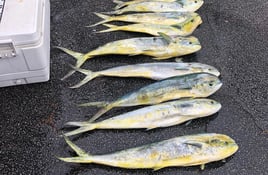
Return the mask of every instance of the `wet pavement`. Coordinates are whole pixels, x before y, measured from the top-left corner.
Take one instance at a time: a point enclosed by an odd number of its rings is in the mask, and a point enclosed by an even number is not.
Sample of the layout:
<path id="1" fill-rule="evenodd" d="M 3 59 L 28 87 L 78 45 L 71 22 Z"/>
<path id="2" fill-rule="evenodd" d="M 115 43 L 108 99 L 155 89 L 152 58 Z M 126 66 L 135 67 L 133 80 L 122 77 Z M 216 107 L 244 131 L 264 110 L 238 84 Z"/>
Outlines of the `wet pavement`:
<path id="1" fill-rule="evenodd" d="M 149 131 L 139 130 L 97 130 L 71 138 L 76 144 L 93 154 L 107 153 L 183 135 L 208 132 L 214 132 L 228 135 L 235 139 L 240 147 L 239 151 L 225 162 L 209 163 L 203 171 L 198 167 L 176 168 L 166 168 L 158 171 L 146 170 L 128 170 L 92 164 L 86 165 L 64 163 L 56 159 L 56 156 L 76 156 L 59 136 L 63 131 L 64 122 L 85 120 L 96 112 L 98 108 L 79 108 L 75 105 L 80 102 L 111 100 L 153 82 L 151 80 L 132 78 L 115 78 L 107 77 L 97 78 L 81 88 L 73 90 L 68 88 L 81 80 L 84 76 L 77 73 L 64 82 L 60 80 L 70 68 L 68 64 L 74 64 L 74 59 L 67 55 L 55 49 L 51 49 L 51 81 L 44 83 L 4 88 L 0 89 L 0 102 L 1 106 L 0 119 L 0 174 L 7 175 L 135 175 L 147 175 L 151 174 L 172 175 L 178 174 L 189 175 L 201 174 L 208 175 L 268 175 L 268 102 L 267 97 L 268 87 L 268 33 L 268 2 L 263 0 L 233 0 L 217 1 L 207 0 L 199 12 L 203 19 L 203 23 L 194 33 L 202 43 L 203 49 L 198 53 L 184 57 L 186 61 L 196 61 L 213 65 L 221 71 L 221 78 L 224 84 L 220 91 L 210 97 L 222 103 L 223 108 L 217 115 L 193 121 L 189 126 L 183 125 Z M 111 41 L 147 35 L 123 32 L 117 32 L 102 34 L 95 34 L 94 31 L 104 29 L 104 27 L 87 28 L 83 27 L 101 20 L 91 12 L 111 11 L 114 4 L 109 0 L 98 1 L 84 0 L 51 0 L 51 46 L 62 46 L 81 52 L 85 52 Z M 136 63 L 151 62 L 150 57 L 142 56 L 129 57 L 125 56 L 102 56 L 90 60 L 83 67 L 94 71 L 121 65 L 126 65 Z M 106 118 L 138 108 L 113 109 L 102 118 Z"/>

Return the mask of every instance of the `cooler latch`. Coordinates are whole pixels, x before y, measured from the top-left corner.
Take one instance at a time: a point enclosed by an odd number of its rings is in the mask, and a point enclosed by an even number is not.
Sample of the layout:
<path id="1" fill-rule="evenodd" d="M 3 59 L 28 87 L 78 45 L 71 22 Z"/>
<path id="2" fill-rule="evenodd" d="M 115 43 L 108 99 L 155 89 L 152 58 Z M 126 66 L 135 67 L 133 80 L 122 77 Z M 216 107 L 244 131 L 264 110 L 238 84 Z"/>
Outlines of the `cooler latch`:
<path id="1" fill-rule="evenodd" d="M 16 57 L 16 50 L 14 45 L 12 41 L 10 40 L 6 40 L 8 41 L 0 41 L 0 59 L 3 58 L 9 58 Z"/>

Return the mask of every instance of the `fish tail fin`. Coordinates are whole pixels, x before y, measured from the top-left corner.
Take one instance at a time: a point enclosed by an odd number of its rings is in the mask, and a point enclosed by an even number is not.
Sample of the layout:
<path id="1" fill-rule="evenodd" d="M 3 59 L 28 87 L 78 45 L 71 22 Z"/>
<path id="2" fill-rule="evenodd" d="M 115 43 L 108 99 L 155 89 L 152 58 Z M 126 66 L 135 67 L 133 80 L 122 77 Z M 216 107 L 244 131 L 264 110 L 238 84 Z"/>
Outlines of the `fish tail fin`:
<path id="1" fill-rule="evenodd" d="M 119 5 L 115 5 L 117 6 L 113 9 L 117 10 L 122 8 L 126 6 L 131 3 L 133 2 L 126 2 L 116 0 L 114 0 L 118 2 L 117 3 L 115 3 Z"/>
<path id="2" fill-rule="evenodd" d="M 103 108 L 98 111 L 88 122 L 93 122 L 103 115 L 104 114 L 110 110 L 114 107 L 114 103 L 110 104 L 107 105 Z"/>
<path id="3" fill-rule="evenodd" d="M 103 19 L 105 19 L 101 21 L 92 25 L 91 25 L 87 27 L 92 27 L 105 23 L 109 22 L 113 20 L 113 17 L 109 16 L 110 15 L 106 15 L 99 13 L 94 13 L 94 14 Z"/>
<path id="4" fill-rule="evenodd" d="M 117 4 L 121 4 L 125 2 L 118 0 L 113 0 L 113 3 Z"/>
<path id="5" fill-rule="evenodd" d="M 90 155 L 89 157 L 68 157 L 70 158 L 57 157 L 59 160 L 70 163 L 90 163 L 94 162 L 90 159 Z"/>
<path id="6" fill-rule="evenodd" d="M 64 125 L 73 126 L 82 127 L 86 125 L 90 125 L 92 123 L 86 122 L 68 122 Z M 66 134 L 65 133 L 65 135 L 66 135 Z"/>
<path id="7" fill-rule="evenodd" d="M 61 47 L 55 47 L 70 55 L 76 59 L 77 61 L 75 66 L 76 68 L 80 68 L 86 60 L 90 58 L 91 57 L 86 57 L 86 55 L 78 52 L 75 52 L 71 50 Z M 74 73 L 75 73 L 75 70 L 72 70 L 66 74 L 62 79 L 63 80 L 64 80 L 69 77 Z"/>
<path id="8" fill-rule="evenodd" d="M 68 158 L 56 157 L 59 159 L 65 162 L 76 163 L 91 163 L 93 162 L 92 157 L 91 155 L 87 153 L 79 147 L 72 142 L 68 137 L 64 135 L 64 138 L 66 142 L 69 146 L 71 148 L 75 151 L 78 156 L 79 157 L 72 157 Z"/>
<path id="9" fill-rule="evenodd" d="M 109 29 L 104 30 L 96 32 L 97 33 L 103 33 L 115 31 L 119 30 L 123 27 L 122 26 L 118 26 L 109 24 L 102 24 L 105 26 L 109 28 Z"/>
<path id="10" fill-rule="evenodd" d="M 75 85 L 69 88 L 78 88 L 85 84 L 91 80 L 95 78 L 99 75 L 97 72 L 93 72 L 90 70 L 89 70 L 78 68 L 72 65 L 69 66 L 76 71 L 81 73 L 87 75 L 82 81 Z"/>
<path id="11" fill-rule="evenodd" d="M 68 144 L 70 148 L 71 148 L 75 151 L 77 155 L 81 157 L 86 157 L 90 155 L 82 149 L 76 145 L 65 135 L 63 135 L 64 138 L 66 143 Z"/>
<path id="12" fill-rule="evenodd" d="M 91 102 L 77 105 L 80 107 L 88 107 L 95 106 L 100 107 L 104 107 L 110 102 L 103 101 L 101 102 Z"/>
<path id="13" fill-rule="evenodd" d="M 96 127 L 96 124 L 87 122 L 69 122 L 65 125 L 77 126 L 81 127 L 79 128 L 74 130 L 66 133 L 63 135 L 67 136 L 71 136 L 83 133 L 89 131 L 96 129 L 97 125 Z"/>
<path id="14" fill-rule="evenodd" d="M 120 9 L 118 10 L 107 12 L 103 12 L 101 13 L 112 15 L 116 15 L 124 13 L 125 11 L 122 10 L 124 9 Z"/>

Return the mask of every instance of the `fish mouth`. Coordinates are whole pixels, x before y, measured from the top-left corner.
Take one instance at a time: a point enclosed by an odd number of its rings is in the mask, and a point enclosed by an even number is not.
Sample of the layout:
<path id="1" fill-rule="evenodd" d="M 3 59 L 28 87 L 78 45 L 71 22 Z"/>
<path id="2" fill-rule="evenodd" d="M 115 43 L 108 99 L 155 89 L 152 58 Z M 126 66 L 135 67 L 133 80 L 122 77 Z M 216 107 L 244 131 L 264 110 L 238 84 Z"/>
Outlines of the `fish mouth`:
<path id="1" fill-rule="evenodd" d="M 215 89 L 215 91 L 218 91 L 222 86 L 223 84 L 220 80 L 218 84 L 216 84 Z"/>

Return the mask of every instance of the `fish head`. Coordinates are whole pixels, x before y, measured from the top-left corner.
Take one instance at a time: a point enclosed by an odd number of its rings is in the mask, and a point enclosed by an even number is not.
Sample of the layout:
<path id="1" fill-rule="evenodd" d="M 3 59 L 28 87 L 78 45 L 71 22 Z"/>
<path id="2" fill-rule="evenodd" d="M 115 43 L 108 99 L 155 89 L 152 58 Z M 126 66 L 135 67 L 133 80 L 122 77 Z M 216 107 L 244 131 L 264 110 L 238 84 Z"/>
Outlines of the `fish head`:
<path id="1" fill-rule="evenodd" d="M 206 73 L 197 73 L 196 76 L 196 82 L 193 89 L 195 92 L 195 94 L 197 94 L 201 97 L 207 97 L 211 95 L 220 89 L 222 85 L 222 83 L 218 77 L 212 74 Z"/>
<path id="2" fill-rule="evenodd" d="M 212 74 L 218 77 L 219 75 L 220 77 L 220 72 L 214 67 L 209 65 L 203 64 L 195 64 L 197 65 L 192 65 L 192 72 L 196 73 L 200 72 L 204 72 Z"/>
<path id="3" fill-rule="evenodd" d="M 203 5 L 204 1 L 202 0 L 180 0 L 181 2 L 184 6 L 185 10 L 189 12 L 193 12 L 197 10 Z"/>
<path id="4" fill-rule="evenodd" d="M 198 113 L 201 114 L 205 115 L 203 116 L 208 116 L 214 114 L 220 110 L 222 106 L 221 105 L 220 103 L 214 100 L 210 99 L 197 99 L 196 102 L 196 108 L 194 109 L 198 109 Z"/>
<path id="5" fill-rule="evenodd" d="M 239 147 L 233 139 L 228 136 L 221 134 L 212 134 L 212 136 L 208 138 L 205 142 L 208 150 L 213 152 L 214 156 L 217 155 L 217 160 L 221 160 L 228 157 L 232 155 L 237 151 Z M 213 156 L 212 154 L 211 156 Z"/>
<path id="6" fill-rule="evenodd" d="M 190 17 L 184 22 L 178 25 L 178 27 L 182 29 L 184 31 L 189 34 L 193 32 L 201 23 L 202 25 L 202 20 L 200 16 L 196 13 Z"/>
<path id="7" fill-rule="evenodd" d="M 201 49 L 201 45 L 199 41 L 196 37 L 190 36 L 192 37 L 177 37 L 173 38 L 173 40 L 174 42 L 169 45 L 169 49 L 173 51 L 175 54 L 180 55 L 184 55 L 193 53 L 199 51 Z"/>

